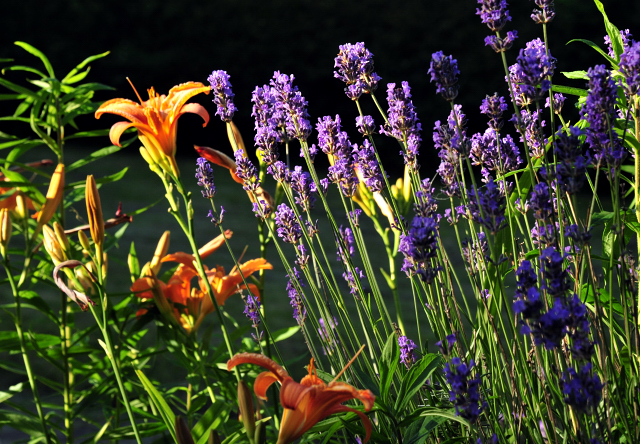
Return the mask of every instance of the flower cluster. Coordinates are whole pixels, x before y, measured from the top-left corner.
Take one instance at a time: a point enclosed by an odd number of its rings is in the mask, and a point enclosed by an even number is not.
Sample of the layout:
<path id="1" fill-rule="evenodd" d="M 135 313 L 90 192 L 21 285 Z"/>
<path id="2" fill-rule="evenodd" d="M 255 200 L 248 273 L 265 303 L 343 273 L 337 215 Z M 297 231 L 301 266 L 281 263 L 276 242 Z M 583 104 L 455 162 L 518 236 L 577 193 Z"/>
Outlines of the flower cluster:
<path id="1" fill-rule="evenodd" d="M 555 141 L 555 147 L 554 151 L 557 159 L 555 174 L 560 189 L 569 194 L 575 194 L 581 189 L 584 183 L 588 164 L 592 161 L 589 154 L 584 152 L 583 148 L 584 144 L 580 139 L 584 133 L 576 126 L 570 126 L 566 132 L 559 132 Z"/>
<path id="2" fill-rule="evenodd" d="M 427 178 L 420 183 L 420 189 L 414 193 L 415 202 L 414 203 L 414 210 L 415 214 L 421 217 L 432 218 L 436 218 L 440 217 L 436 213 L 438 205 L 437 201 L 434 196 L 435 192 L 435 189 L 432 184 L 431 179 Z"/>
<path id="3" fill-rule="evenodd" d="M 471 371 L 475 364 L 472 360 L 468 366 L 458 357 L 454 357 L 450 363 L 446 363 L 444 371 L 447 381 L 451 385 L 450 396 L 450 401 L 454 403 L 456 416 L 460 416 L 472 423 L 475 422 L 487 405 L 486 401 L 481 401 L 480 390 L 481 382 L 479 377 L 472 378 Z"/>
<path id="4" fill-rule="evenodd" d="M 404 156 L 404 163 L 415 169 L 418 167 L 417 162 L 417 158 L 421 141 L 420 133 L 422 129 L 415 108 L 411 99 L 411 89 L 407 81 L 403 81 L 400 88 L 396 88 L 396 83 L 389 83 L 387 86 L 387 101 L 389 106 L 388 113 L 388 123 L 381 127 L 381 133 L 395 138 L 403 143 L 405 149 L 399 153 Z"/>
<path id="5" fill-rule="evenodd" d="M 302 230 L 295 214 L 293 210 L 283 203 L 278 206 L 275 215 L 275 220 L 277 227 L 277 232 L 278 236 L 288 243 L 295 244 L 299 241 L 302 236 Z"/>
<path id="6" fill-rule="evenodd" d="M 461 244 L 462 248 L 461 253 L 468 270 L 471 275 L 482 271 L 485 269 L 485 264 L 489 257 L 489 247 L 487 241 L 485 232 L 478 232 L 477 237 L 477 241 L 475 240 L 464 239 Z"/>
<path id="7" fill-rule="evenodd" d="M 302 326 L 306 317 L 307 311 L 304 302 L 304 294 L 298 290 L 304 287 L 300 274 L 294 266 L 292 269 L 292 275 L 287 274 L 288 279 L 286 289 L 288 295 L 290 300 L 290 304 L 293 309 L 293 318 L 297 321 L 298 325 Z"/>
<path id="8" fill-rule="evenodd" d="M 354 253 L 355 238 L 353 232 L 350 227 L 345 227 L 341 225 L 338 232 L 340 237 L 337 240 L 337 244 L 338 248 L 337 253 L 337 258 L 339 262 L 347 263 L 347 256 L 352 257 Z M 342 245 L 345 245 L 344 249 Z"/>
<path id="9" fill-rule="evenodd" d="M 345 93 L 351 100 L 356 100 L 364 93 L 372 93 L 377 89 L 377 85 L 381 78 L 373 71 L 374 67 L 373 54 L 365 47 L 363 42 L 359 42 L 355 44 L 347 44 L 339 46 L 339 53 L 335 59 L 334 66 L 338 70 L 334 72 L 334 77 L 339 79 L 346 83 Z"/>
<path id="10" fill-rule="evenodd" d="M 483 24 L 484 22 L 492 32 L 497 34 L 488 36 L 484 40 L 485 46 L 489 46 L 497 53 L 503 52 L 511 48 L 517 36 L 517 31 L 508 31 L 505 37 L 501 38 L 497 35 L 511 18 L 507 9 L 508 3 L 504 0 L 477 0 L 481 7 L 476 9 L 476 15 L 480 16 Z"/>
<path id="11" fill-rule="evenodd" d="M 201 157 L 197 159 L 197 165 L 195 177 L 196 177 L 198 185 L 204 188 L 201 192 L 204 198 L 211 199 L 216 195 L 216 189 L 214 183 L 214 177 L 212 168 L 208 161 L 205 158 Z"/>
<path id="12" fill-rule="evenodd" d="M 411 226 L 406 234 L 401 234 L 398 251 L 403 253 L 404 259 L 402 270 L 410 276 L 417 274 L 423 282 L 431 283 L 441 267 L 433 264 L 434 260 L 437 256 L 438 244 L 437 223 L 433 218 L 427 217 L 415 216 L 412 221 Z"/>
<path id="13" fill-rule="evenodd" d="M 538 38 L 527 43 L 525 48 L 521 49 L 516 63 L 510 67 L 510 73 L 515 94 L 524 96 L 526 104 L 539 100 L 547 94 L 551 86 L 549 77 L 553 76 L 556 63 L 556 58 L 552 57 L 546 48 L 544 42 Z"/>
<path id="14" fill-rule="evenodd" d="M 515 114 L 510 121 L 514 123 L 518 132 L 520 135 L 520 142 L 524 143 L 528 146 L 530 155 L 534 159 L 543 157 L 545 153 L 546 141 L 543 128 L 546 126 L 546 121 L 541 118 L 543 112 L 537 111 L 521 110 L 521 121 L 518 123 L 518 118 Z M 524 131 L 524 135 L 521 130 L 520 123 Z"/>
<path id="15" fill-rule="evenodd" d="M 252 327 L 257 328 L 261 321 L 259 312 L 261 306 L 260 302 L 258 298 L 248 294 L 245 299 L 245 308 L 243 312 L 248 319 L 252 322 Z"/>
<path id="16" fill-rule="evenodd" d="M 507 110 L 508 106 L 505 101 L 504 97 L 498 96 L 495 92 L 493 96 L 487 96 L 482 102 L 480 109 L 480 113 L 487 115 L 490 119 L 488 124 L 491 129 L 498 131 L 504 126 L 501 118 L 503 113 Z"/>
<path id="17" fill-rule="evenodd" d="M 435 121 L 433 136 L 434 146 L 438 151 L 438 155 L 441 160 L 438 170 L 438 174 L 444 186 L 442 191 L 449 196 L 460 196 L 460 177 L 463 171 L 461 171 L 460 152 L 455 148 L 459 145 L 457 143 L 454 147 L 453 140 L 459 141 L 455 120 L 450 118 L 445 126 L 439 121 Z"/>
<path id="18" fill-rule="evenodd" d="M 625 79 L 625 91 L 628 96 L 632 97 L 638 94 L 640 90 L 640 42 L 635 42 L 635 41 L 625 49 L 620 58 L 620 64 L 619 62 L 620 71 L 623 75 Z"/>
<path id="19" fill-rule="evenodd" d="M 410 339 L 404 335 L 400 335 L 398 338 L 398 343 L 400 350 L 400 362 L 405 364 L 406 368 L 410 368 L 415 361 L 414 351 L 416 348 L 416 344 Z"/>
<path id="20" fill-rule="evenodd" d="M 376 129 L 375 123 L 373 117 L 369 115 L 361 116 L 356 117 L 356 126 L 359 132 L 364 136 L 369 136 L 375 133 L 375 127 Z"/>
<path id="21" fill-rule="evenodd" d="M 555 18 L 554 1 L 552 0 L 535 0 L 535 4 L 541 9 L 534 10 L 531 17 L 535 23 L 540 24 L 545 24 L 550 22 Z"/>
<path id="22" fill-rule="evenodd" d="M 309 172 L 303 171 L 301 166 L 296 166 L 293 171 L 291 171 L 288 182 L 292 190 L 296 192 L 295 202 L 306 212 L 312 209 L 316 200 L 315 194 L 317 191 L 316 185 Z"/>
<path id="23" fill-rule="evenodd" d="M 223 121 L 230 122 L 232 119 L 234 114 L 237 109 L 233 102 L 234 95 L 231 89 L 231 85 L 229 81 L 230 76 L 224 71 L 218 70 L 213 72 L 207 79 L 211 86 L 211 90 L 213 94 L 213 101 L 217 106 L 217 110 L 215 114 L 219 116 Z"/>
<path id="24" fill-rule="evenodd" d="M 521 166 L 522 162 L 519 151 L 510 135 L 499 139 L 497 131 L 491 128 L 487 128 L 483 134 L 479 133 L 472 136 L 470 156 L 472 164 L 481 166 L 483 176 L 487 177 L 491 171 L 501 176 L 516 169 Z"/>
<path id="25" fill-rule="evenodd" d="M 620 34 L 622 45 L 621 51 L 625 51 L 629 45 L 632 40 L 632 35 L 629 29 L 620 30 Z M 607 46 L 609 56 L 615 59 L 618 57 L 615 52 L 609 35 L 604 36 L 604 41 Z"/>
<path id="26" fill-rule="evenodd" d="M 473 220 L 483 226 L 490 233 L 494 235 L 507 226 L 505 215 L 506 207 L 506 201 L 505 192 L 494 181 L 490 176 L 484 188 L 484 189 L 477 189 L 473 186 L 467 191 L 468 201 L 468 208 Z"/>
<path id="27" fill-rule="evenodd" d="M 365 139 L 360 149 L 355 148 L 354 153 L 356 164 L 367 188 L 372 192 L 381 192 L 384 187 L 384 178 L 379 164 L 375 155 L 374 148 L 369 141 Z"/>
<path id="28" fill-rule="evenodd" d="M 437 92 L 442 95 L 444 99 L 451 102 L 457 97 L 458 91 L 458 87 L 456 86 L 460 72 L 457 65 L 457 60 L 450 55 L 446 57 L 441 50 L 437 52 L 432 54 L 429 72 L 431 76 L 431 82 L 436 82 Z"/>
<path id="29" fill-rule="evenodd" d="M 586 363 L 580 369 L 579 374 L 575 369 L 571 367 L 563 374 L 561 382 L 563 394 L 565 395 L 564 401 L 581 413 L 587 413 L 596 408 L 601 398 L 603 386 L 598 375 L 593 373 L 591 363 Z"/>
<path id="30" fill-rule="evenodd" d="M 559 93 L 557 93 L 553 95 L 553 107 L 552 109 L 554 113 L 560 115 L 563 107 L 564 102 L 566 99 L 563 94 Z M 547 96 L 545 100 L 545 108 L 550 108 L 551 106 L 551 101 L 550 97 Z"/>
<path id="31" fill-rule="evenodd" d="M 246 191 L 253 192 L 257 191 L 260 187 L 260 182 L 257 170 L 251 161 L 247 157 L 242 149 L 238 149 L 234 154 L 237 167 L 235 172 L 238 177 L 243 180 L 244 184 L 243 187 Z"/>

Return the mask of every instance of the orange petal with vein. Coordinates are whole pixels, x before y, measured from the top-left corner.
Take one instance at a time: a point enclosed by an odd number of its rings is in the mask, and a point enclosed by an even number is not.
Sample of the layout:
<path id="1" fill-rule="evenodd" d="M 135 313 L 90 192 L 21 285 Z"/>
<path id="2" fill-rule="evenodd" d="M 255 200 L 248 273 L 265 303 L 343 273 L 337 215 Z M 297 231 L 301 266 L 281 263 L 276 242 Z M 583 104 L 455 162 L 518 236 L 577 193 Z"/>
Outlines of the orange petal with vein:
<path id="1" fill-rule="evenodd" d="M 267 400 L 266 392 L 269 387 L 276 381 L 280 381 L 277 375 L 269 371 L 267 371 L 259 374 L 256 378 L 254 384 L 254 391 L 257 397 L 263 400 Z"/>
<path id="2" fill-rule="evenodd" d="M 334 413 L 345 412 L 351 412 L 357 414 L 361 420 L 366 433 L 365 438 L 363 442 L 365 443 L 369 441 L 371 435 L 372 429 L 372 425 L 369 419 L 364 413 L 360 411 L 343 405 L 339 405 L 327 412 L 327 416 Z"/>
<path id="3" fill-rule="evenodd" d="M 225 238 L 230 239 L 234 233 L 230 230 L 225 230 L 224 234 L 225 236 L 221 234 L 216 237 L 199 249 L 199 253 L 202 259 L 204 259 L 217 250 L 221 246 L 225 243 Z"/>
<path id="4" fill-rule="evenodd" d="M 196 114 L 203 118 L 204 122 L 202 127 L 206 127 L 209 121 L 209 114 L 204 107 L 199 104 L 195 103 L 190 103 L 183 106 L 179 113 L 175 117 L 176 119 L 183 114 L 187 113 L 191 113 Z"/>
<path id="5" fill-rule="evenodd" d="M 264 355 L 255 353 L 238 353 L 229 360 L 227 364 L 227 368 L 230 372 L 237 365 L 246 363 L 258 365 L 270 371 L 277 377 L 279 381 L 283 381 L 286 378 L 290 377 L 284 368 L 274 361 Z"/>

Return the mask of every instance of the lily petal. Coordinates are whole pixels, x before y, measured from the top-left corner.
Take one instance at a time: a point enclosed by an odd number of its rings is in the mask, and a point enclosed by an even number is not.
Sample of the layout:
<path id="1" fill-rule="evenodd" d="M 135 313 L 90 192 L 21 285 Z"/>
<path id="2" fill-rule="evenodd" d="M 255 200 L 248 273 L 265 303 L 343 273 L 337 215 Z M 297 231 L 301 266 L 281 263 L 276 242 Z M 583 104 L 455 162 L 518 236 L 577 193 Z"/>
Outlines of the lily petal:
<path id="1" fill-rule="evenodd" d="M 183 114 L 187 113 L 191 113 L 196 114 L 202 117 L 204 121 L 203 127 L 206 127 L 209 121 L 209 114 L 204 107 L 199 104 L 195 103 L 190 103 L 183 106 L 180 111 L 176 116 L 176 119 Z"/>
<path id="2" fill-rule="evenodd" d="M 106 101 L 95 111 L 95 116 L 98 120 L 104 113 L 109 113 L 119 115 L 126 118 L 136 125 L 147 125 L 147 119 L 144 112 L 144 108 L 139 104 L 128 99 L 121 98 L 117 98 Z"/>
<path id="3" fill-rule="evenodd" d="M 284 408 L 293 410 L 297 409 L 301 401 L 314 387 L 308 387 L 296 382 L 291 379 L 287 379 L 282 384 L 280 395 L 281 404 Z"/>
<path id="4" fill-rule="evenodd" d="M 343 405 L 339 405 L 327 411 L 327 416 L 334 413 L 345 412 L 350 412 L 354 413 L 359 416 L 361 420 L 366 433 L 365 438 L 363 442 L 366 443 L 370 438 L 372 430 L 372 426 L 371 422 L 367 416 L 363 412 Z"/>
<path id="5" fill-rule="evenodd" d="M 225 230 L 223 237 L 222 233 L 199 249 L 200 258 L 204 259 L 217 250 L 221 246 L 225 243 L 225 238 L 230 239 L 234 233 L 230 230 Z"/>
<path id="6" fill-rule="evenodd" d="M 243 184 L 243 180 L 237 176 L 235 172 L 237 168 L 236 162 L 231 158 L 225 154 L 218 150 L 212 149 L 212 148 L 194 145 L 195 150 L 197 151 L 200 156 L 215 164 L 223 167 L 229 170 L 234 181 L 238 183 Z"/>
<path id="7" fill-rule="evenodd" d="M 109 133 L 109 137 L 112 144 L 119 147 L 121 146 L 120 142 L 120 138 L 124 131 L 131 127 L 135 126 L 135 124 L 130 122 L 123 121 L 117 123 L 112 126 Z"/>
<path id="8" fill-rule="evenodd" d="M 176 117 L 172 117 L 174 122 L 180 110 L 187 101 L 194 96 L 201 93 L 209 94 L 211 90 L 210 86 L 206 86 L 199 82 L 188 82 L 175 86 L 170 89 L 169 93 L 166 99 L 172 109 L 171 110 L 171 115 Z"/>
<path id="9" fill-rule="evenodd" d="M 232 370 L 237 365 L 246 363 L 258 365 L 268 370 L 275 375 L 281 383 L 286 378 L 291 378 L 284 368 L 274 361 L 264 355 L 255 353 L 239 353 L 235 355 L 228 361 L 227 366 L 228 371 Z"/>
<path id="10" fill-rule="evenodd" d="M 275 382 L 280 381 L 277 375 L 271 372 L 267 371 L 259 374 L 256 378 L 254 384 L 254 391 L 257 397 L 262 400 L 267 400 L 266 392 L 269 387 Z"/>

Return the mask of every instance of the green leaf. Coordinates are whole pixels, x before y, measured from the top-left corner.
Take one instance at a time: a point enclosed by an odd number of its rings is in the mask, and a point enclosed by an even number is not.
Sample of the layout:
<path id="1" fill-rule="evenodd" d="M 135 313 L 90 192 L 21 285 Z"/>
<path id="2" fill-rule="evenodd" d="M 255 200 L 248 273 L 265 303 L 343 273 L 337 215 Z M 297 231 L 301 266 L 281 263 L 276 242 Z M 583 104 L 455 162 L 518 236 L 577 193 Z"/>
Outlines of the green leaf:
<path id="1" fill-rule="evenodd" d="M 281 329 L 272 334 L 273 342 L 279 342 L 292 336 L 300 330 L 300 326 L 296 325 L 296 326 L 289 327 Z M 262 346 L 266 348 L 266 340 L 262 341 Z"/>
<path id="2" fill-rule="evenodd" d="M 34 417 L 30 417 L 23 414 L 10 412 L 0 412 L 0 426 L 5 425 L 9 425 L 13 428 L 21 431 L 27 434 L 33 438 L 44 436 L 42 425 L 38 419 Z"/>
<path id="3" fill-rule="evenodd" d="M 583 39 L 572 39 L 574 40 L 570 40 L 567 44 L 574 42 L 581 42 L 589 46 L 595 50 L 599 53 L 605 58 L 613 65 L 616 65 L 616 61 L 612 58 L 606 53 L 596 44 L 593 42 L 589 40 Z"/>
<path id="4" fill-rule="evenodd" d="M 79 64 L 68 73 L 61 81 L 68 84 L 74 83 L 74 79 L 77 73 L 90 63 L 106 56 L 111 52 L 107 51 L 100 54 L 93 55 L 88 57 Z"/>
<path id="5" fill-rule="evenodd" d="M 382 398 L 385 403 L 388 401 L 389 392 L 393 377 L 397 368 L 400 356 L 400 351 L 395 332 L 392 332 L 389 336 L 386 342 L 379 361 L 380 375 L 380 393 Z"/>
<path id="6" fill-rule="evenodd" d="M 23 382 L 9 387 L 8 391 L 4 392 L 0 390 L 0 403 L 4 402 L 12 397 L 16 394 L 20 393 L 25 388 L 26 384 Z"/>
<path id="7" fill-rule="evenodd" d="M 0 351 L 12 351 L 20 349 L 20 341 L 17 332 L 13 331 L 0 331 Z M 46 348 L 60 344 L 60 337 L 42 333 L 37 333 L 33 338 L 37 347 L 40 348 Z M 32 342 L 25 338 L 25 347 L 29 350 L 35 350 Z"/>
<path id="8" fill-rule="evenodd" d="M 140 268 L 136 250 L 133 240 L 130 245 L 129 258 L 130 258 L 128 262 L 130 265 L 130 269 L 131 279 L 133 283 L 140 275 Z"/>
<path id="9" fill-rule="evenodd" d="M 177 442 L 174 426 L 175 422 L 175 416 L 171 409 L 160 393 L 156 389 L 153 384 L 144 374 L 140 369 L 134 369 L 143 386 L 160 415 L 162 420 L 171 434 L 175 442 Z"/>
<path id="10" fill-rule="evenodd" d="M 419 362 L 413 365 L 402 380 L 395 406 L 395 411 L 399 413 L 426 382 L 426 381 L 438 366 L 440 362 L 440 356 L 433 354 L 426 354 Z"/>
<path id="11" fill-rule="evenodd" d="M 22 48 L 31 54 L 37 57 L 42 61 L 49 76 L 50 77 L 55 78 L 54 71 L 51 64 L 45 55 L 40 51 L 34 47 L 24 42 L 17 41 L 13 43 Z"/>
<path id="12" fill-rule="evenodd" d="M 1 85 L 15 92 L 32 98 L 39 101 L 41 100 L 35 92 L 16 84 L 6 80 L 7 79 L 0 78 L 0 85 Z"/>
<path id="13" fill-rule="evenodd" d="M 552 85 L 552 91 L 571 95 L 582 96 L 587 96 L 588 92 L 584 89 L 572 87 L 557 85 L 553 84 L 555 85 Z"/>
<path id="14" fill-rule="evenodd" d="M 103 184 L 117 181 L 123 178 L 128 170 L 127 166 L 120 171 L 111 175 L 106 176 L 96 179 L 96 184 Z M 86 184 L 86 181 L 77 181 L 65 186 L 65 190 L 68 189 L 77 189 L 84 188 Z"/>
<path id="15" fill-rule="evenodd" d="M 220 401 L 210 406 L 197 423 L 193 427 L 191 432 L 196 443 L 197 444 L 203 444 L 207 442 L 211 430 L 216 430 L 221 424 L 225 422 L 229 415 L 229 411 L 232 403 Z"/>
<path id="16" fill-rule="evenodd" d="M 575 79 L 588 80 L 587 72 L 583 71 L 573 71 L 571 72 L 562 72 L 562 74 L 566 77 L 570 79 Z"/>
<path id="17" fill-rule="evenodd" d="M 113 146 L 113 145 L 98 150 L 90 154 L 86 157 L 75 162 L 66 168 L 67 173 L 86 165 L 92 162 L 100 159 L 116 152 L 120 151 L 124 147 Z"/>
<path id="18" fill-rule="evenodd" d="M 594 0 L 595 5 L 601 13 L 604 19 L 605 27 L 610 38 L 612 47 L 618 59 L 623 51 L 623 44 L 620 32 L 609 20 L 604 8 L 603 4 L 598 0 Z"/>
<path id="19" fill-rule="evenodd" d="M 24 71 L 33 73 L 38 75 L 44 78 L 48 76 L 36 69 L 28 66 L 19 65 L 15 65 L 13 66 L 7 67 L 2 69 L 2 74 L 4 75 L 6 71 Z"/>

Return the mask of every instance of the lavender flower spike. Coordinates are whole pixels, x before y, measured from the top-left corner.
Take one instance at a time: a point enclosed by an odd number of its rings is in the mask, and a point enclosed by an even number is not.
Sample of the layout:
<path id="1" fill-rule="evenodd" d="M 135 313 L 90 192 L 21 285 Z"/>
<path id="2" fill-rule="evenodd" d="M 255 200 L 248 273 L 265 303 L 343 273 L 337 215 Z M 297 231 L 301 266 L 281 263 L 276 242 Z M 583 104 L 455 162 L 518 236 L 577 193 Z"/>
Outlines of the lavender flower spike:
<path id="1" fill-rule="evenodd" d="M 432 58 L 429 71 L 428 71 L 431 75 L 431 81 L 436 83 L 437 89 L 437 93 L 440 93 L 444 99 L 451 102 L 457 97 L 458 92 L 458 88 L 456 85 L 460 72 L 457 65 L 457 60 L 453 59 L 451 55 L 445 56 L 441 50 L 432 54 Z"/>
<path id="2" fill-rule="evenodd" d="M 339 46 L 339 53 L 334 61 L 334 67 L 338 69 L 334 73 L 334 77 L 339 79 L 346 83 L 345 92 L 350 99 L 357 100 L 364 93 L 372 93 L 377 89 L 377 85 L 381 78 L 373 71 L 374 67 L 373 54 L 365 47 L 363 41 L 355 44 L 347 44 Z"/>
<path id="3" fill-rule="evenodd" d="M 197 184 L 205 189 L 201 190 L 201 191 L 204 198 L 211 199 L 216 195 L 216 189 L 214 183 L 214 177 L 212 168 L 208 161 L 205 158 L 201 157 L 197 159 L 197 165 L 195 177 L 196 177 L 198 181 Z"/>
<path id="4" fill-rule="evenodd" d="M 554 1 L 552 0 L 534 0 L 537 7 L 538 5 L 539 10 L 534 10 L 531 17 L 535 23 L 540 24 L 545 24 L 550 22 L 555 18 Z"/>
<path id="5" fill-rule="evenodd" d="M 508 21 L 511 21 L 511 17 L 507 8 L 508 5 L 506 0 L 479 0 L 476 2 L 482 6 L 476 9 L 476 15 L 480 16 L 483 24 L 484 22 L 492 32 L 499 32 L 505 26 Z"/>
<path id="6" fill-rule="evenodd" d="M 275 220 L 278 228 L 277 229 L 278 236 L 288 243 L 296 244 L 302 236 L 302 230 L 292 209 L 283 203 L 278 206 L 275 216 Z"/>
<path id="7" fill-rule="evenodd" d="M 233 102 L 234 95 L 231 89 L 231 85 L 229 81 L 230 76 L 224 71 L 218 70 L 213 72 L 208 78 L 213 94 L 213 101 L 217 106 L 217 110 L 215 114 L 219 116 L 223 121 L 228 122 L 232 120 L 234 113 L 237 109 Z"/>
<path id="8" fill-rule="evenodd" d="M 626 85 L 625 90 L 628 96 L 632 97 L 638 94 L 640 90 L 640 42 L 634 42 L 626 48 L 621 56 L 619 65 L 620 67 L 620 71 L 625 78 Z"/>
<path id="9" fill-rule="evenodd" d="M 260 181 L 258 175 L 257 170 L 251 161 L 247 157 L 242 149 L 238 149 L 234 154 L 237 166 L 236 171 L 236 175 L 244 181 L 244 185 L 243 188 L 247 191 L 256 191 L 260 186 Z"/>
<path id="10" fill-rule="evenodd" d="M 408 369 L 415 361 L 414 351 L 416 348 L 416 344 L 410 339 L 406 336 L 402 335 L 398 338 L 398 342 L 400 349 L 400 362 L 404 363 Z"/>
<path id="11" fill-rule="evenodd" d="M 257 328 L 261 321 L 260 317 L 259 312 L 261 305 L 259 299 L 253 295 L 249 294 L 246 298 L 245 303 L 245 310 L 242 312 L 251 320 L 253 328 Z"/>

